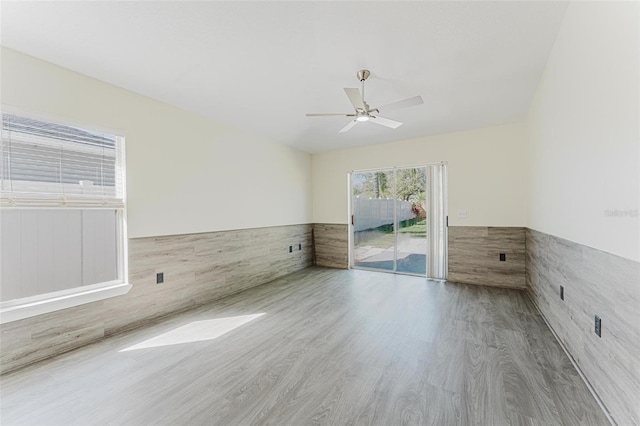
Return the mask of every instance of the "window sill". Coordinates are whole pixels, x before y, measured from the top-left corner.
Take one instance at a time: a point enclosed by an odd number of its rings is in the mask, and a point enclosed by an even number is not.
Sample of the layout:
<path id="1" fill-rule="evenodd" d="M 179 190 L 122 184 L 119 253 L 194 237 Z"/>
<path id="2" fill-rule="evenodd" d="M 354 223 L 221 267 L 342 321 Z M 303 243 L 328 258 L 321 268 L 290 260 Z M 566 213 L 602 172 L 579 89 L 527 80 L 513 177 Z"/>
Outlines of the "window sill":
<path id="1" fill-rule="evenodd" d="M 0 324 L 3 324 L 60 310 L 105 299 L 125 294 L 129 292 L 132 287 L 132 284 L 122 283 L 99 285 L 99 287 L 76 289 L 71 293 L 63 292 L 50 294 L 47 298 L 40 298 L 36 300 L 33 298 L 28 298 L 0 303 Z"/>

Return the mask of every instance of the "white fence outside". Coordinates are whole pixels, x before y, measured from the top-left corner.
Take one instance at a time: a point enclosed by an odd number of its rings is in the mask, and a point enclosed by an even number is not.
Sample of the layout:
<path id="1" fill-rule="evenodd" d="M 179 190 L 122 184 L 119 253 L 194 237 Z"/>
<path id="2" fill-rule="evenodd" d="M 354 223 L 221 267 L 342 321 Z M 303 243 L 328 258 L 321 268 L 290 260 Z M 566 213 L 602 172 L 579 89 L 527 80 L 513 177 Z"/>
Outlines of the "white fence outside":
<path id="1" fill-rule="evenodd" d="M 0 288 L 1 302 L 48 293 L 117 279 L 117 218 L 115 209 L 36 209 L 6 208 L 0 215 L 0 243 L 2 247 L 0 254 Z"/>
<path id="2" fill-rule="evenodd" d="M 412 205 L 411 201 L 407 201 L 388 199 L 373 199 L 356 197 L 354 200 L 354 211 L 355 215 L 354 224 L 354 230 L 357 232 L 377 228 L 384 225 L 389 225 L 393 224 L 394 218 L 394 205 L 397 201 L 398 207 L 398 222 L 414 218 L 414 215 L 411 209 Z"/>

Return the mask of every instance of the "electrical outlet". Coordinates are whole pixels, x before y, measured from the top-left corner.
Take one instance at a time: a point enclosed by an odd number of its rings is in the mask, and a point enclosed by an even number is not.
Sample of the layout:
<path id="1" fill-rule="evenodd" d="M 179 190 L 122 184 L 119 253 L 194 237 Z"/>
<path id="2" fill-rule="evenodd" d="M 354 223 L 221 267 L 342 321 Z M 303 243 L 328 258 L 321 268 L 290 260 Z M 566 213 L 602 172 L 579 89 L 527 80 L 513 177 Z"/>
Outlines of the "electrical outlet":
<path id="1" fill-rule="evenodd" d="M 298 250 L 302 250 L 302 244 L 298 244 Z"/>
<path id="2" fill-rule="evenodd" d="M 601 337 L 601 319 L 599 316 L 595 315 L 595 334 L 599 336 L 597 337 Z"/>
<path id="3" fill-rule="evenodd" d="M 164 281 L 164 277 L 162 272 L 156 274 L 156 283 L 159 284 L 163 283 Z"/>
<path id="4" fill-rule="evenodd" d="M 467 210 L 458 210 L 457 213 L 457 217 L 460 218 L 467 218 L 468 216 Z"/>
<path id="5" fill-rule="evenodd" d="M 293 246 L 290 245 L 289 248 L 289 253 L 292 253 L 293 249 Z"/>
<path id="6" fill-rule="evenodd" d="M 561 300 L 564 300 L 564 287 L 562 286 L 560 286 L 560 296 Z"/>
<path id="7" fill-rule="evenodd" d="M 506 261 L 506 254 L 504 253 L 500 253 L 499 256 L 500 261 Z"/>

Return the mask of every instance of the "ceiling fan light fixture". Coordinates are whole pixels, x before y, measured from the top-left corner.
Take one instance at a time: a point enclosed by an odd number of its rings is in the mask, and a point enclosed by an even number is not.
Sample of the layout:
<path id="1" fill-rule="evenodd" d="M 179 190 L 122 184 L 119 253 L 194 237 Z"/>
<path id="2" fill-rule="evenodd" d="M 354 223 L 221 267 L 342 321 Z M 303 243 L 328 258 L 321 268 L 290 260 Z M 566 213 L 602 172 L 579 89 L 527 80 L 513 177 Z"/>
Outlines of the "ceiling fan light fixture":
<path id="1" fill-rule="evenodd" d="M 368 121 L 370 118 L 370 116 L 366 115 L 362 114 L 364 115 L 359 115 L 356 117 L 356 121 L 363 122 Z"/>

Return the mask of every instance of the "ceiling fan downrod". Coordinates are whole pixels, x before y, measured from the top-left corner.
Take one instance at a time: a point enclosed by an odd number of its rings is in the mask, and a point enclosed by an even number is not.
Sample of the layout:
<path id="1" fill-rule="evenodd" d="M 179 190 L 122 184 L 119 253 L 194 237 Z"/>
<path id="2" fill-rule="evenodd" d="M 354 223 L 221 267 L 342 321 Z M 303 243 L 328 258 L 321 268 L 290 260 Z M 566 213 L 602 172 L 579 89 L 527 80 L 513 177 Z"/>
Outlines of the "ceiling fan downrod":
<path id="1" fill-rule="evenodd" d="M 367 108 L 368 110 L 368 107 L 365 101 L 365 81 L 370 75 L 370 71 L 365 69 L 364 69 L 357 71 L 357 77 L 361 82 L 362 90 L 361 88 L 362 100 L 363 102 Z"/>

